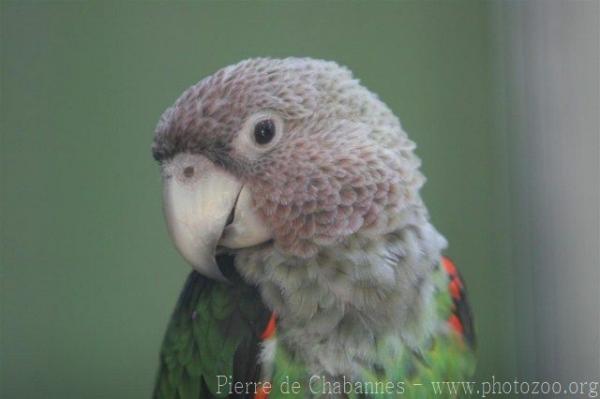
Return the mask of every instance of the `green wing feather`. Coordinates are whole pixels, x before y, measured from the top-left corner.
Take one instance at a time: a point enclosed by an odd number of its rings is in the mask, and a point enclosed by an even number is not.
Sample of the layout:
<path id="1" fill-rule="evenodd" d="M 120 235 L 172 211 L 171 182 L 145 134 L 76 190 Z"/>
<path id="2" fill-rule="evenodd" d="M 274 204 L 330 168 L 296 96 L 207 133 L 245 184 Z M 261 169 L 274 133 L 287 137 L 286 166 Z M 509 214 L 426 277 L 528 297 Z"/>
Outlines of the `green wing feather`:
<path id="1" fill-rule="evenodd" d="M 191 398 L 198 399 L 227 397 L 227 390 L 218 388 L 218 376 L 225 376 L 237 382 L 256 381 L 259 369 L 256 363 L 259 349 L 260 335 L 270 316 L 270 311 L 264 306 L 256 289 L 242 282 L 234 270 L 231 257 L 219 257 L 218 263 L 232 284 L 221 283 L 210 280 L 195 272 L 190 273 L 169 324 L 162 346 L 160 356 L 160 364 L 153 397 L 157 399 Z M 239 395 L 239 397 L 249 397 L 252 395 Z"/>

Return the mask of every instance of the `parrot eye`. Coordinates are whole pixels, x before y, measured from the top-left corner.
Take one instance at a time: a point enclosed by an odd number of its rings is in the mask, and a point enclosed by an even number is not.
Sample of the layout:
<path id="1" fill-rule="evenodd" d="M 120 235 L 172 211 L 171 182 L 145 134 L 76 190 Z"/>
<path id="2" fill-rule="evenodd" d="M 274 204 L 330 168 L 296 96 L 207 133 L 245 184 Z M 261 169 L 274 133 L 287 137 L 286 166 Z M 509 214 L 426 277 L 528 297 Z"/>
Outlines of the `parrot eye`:
<path id="1" fill-rule="evenodd" d="M 250 160 L 256 160 L 264 154 L 272 150 L 283 136 L 285 131 L 283 119 L 274 111 L 270 110 L 264 110 L 251 115 L 243 124 L 240 129 L 240 133 L 236 137 L 233 144 L 238 152 Z"/>
<path id="2" fill-rule="evenodd" d="M 275 135 L 276 128 L 274 123 L 272 119 L 265 119 L 260 121 L 255 125 L 254 130 L 254 139 L 258 145 L 263 145 L 268 144 L 272 140 Z"/>

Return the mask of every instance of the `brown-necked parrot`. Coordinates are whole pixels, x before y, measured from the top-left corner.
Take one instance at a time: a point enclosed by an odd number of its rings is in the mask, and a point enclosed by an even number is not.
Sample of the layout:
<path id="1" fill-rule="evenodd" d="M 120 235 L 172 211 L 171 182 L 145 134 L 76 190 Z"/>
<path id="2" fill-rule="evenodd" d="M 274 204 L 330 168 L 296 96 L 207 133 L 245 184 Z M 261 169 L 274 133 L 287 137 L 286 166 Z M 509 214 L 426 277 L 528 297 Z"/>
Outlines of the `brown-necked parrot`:
<path id="1" fill-rule="evenodd" d="M 420 162 L 397 117 L 378 97 L 359 83 L 348 69 L 333 62 L 304 58 L 255 58 L 222 69 L 187 89 L 162 115 L 156 129 L 152 150 L 162 173 L 164 209 L 169 231 L 177 249 L 193 268 L 184 287 L 164 338 L 154 398 L 171 398 L 390 397 L 431 397 L 430 381 L 461 380 L 471 375 L 474 367 L 474 329 L 463 283 L 453 263 L 441 255 L 447 242 L 433 226 L 419 192 L 425 180 L 419 169 Z"/>

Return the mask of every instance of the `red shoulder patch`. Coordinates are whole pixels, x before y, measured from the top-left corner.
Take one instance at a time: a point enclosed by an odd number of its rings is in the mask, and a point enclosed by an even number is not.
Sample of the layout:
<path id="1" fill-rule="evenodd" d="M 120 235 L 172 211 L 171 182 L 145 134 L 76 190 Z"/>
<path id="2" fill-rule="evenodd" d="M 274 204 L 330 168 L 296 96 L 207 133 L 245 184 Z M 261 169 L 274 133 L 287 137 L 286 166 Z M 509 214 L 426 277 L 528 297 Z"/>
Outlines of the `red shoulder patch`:
<path id="1" fill-rule="evenodd" d="M 457 268 L 451 260 L 446 257 L 442 257 L 441 261 L 442 265 L 447 273 L 449 278 L 448 287 L 448 291 L 452 299 L 452 312 L 447 321 L 452 330 L 456 331 L 460 335 L 473 347 L 475 346 L 475 339 L 472 316 L 466 295 L 466 289 Z"/>
<path id="2" fill-rule="evenodd" d="M 454 264 L 448 257 L 443 256 L 441 261 L 447 273 L 452 277 L 457 276 L 458 272 L 455 265 Z"/>
<path id="3" fill-rule="evenodd" d="M 460 320 L 456 314 L 450 314 L 452 315 L 448 318 L 448 322 L 452 329 L 458 333 L 458 334 L 463 335 L 464 331 L 464 328 Z"/>
<path id="4" fill-rule="evenodd" d="M 276 331 L 277 317 L 273 311 L 270 316 L 269 320 L 265 328 L 260 336 L 261 341 L 267 340 L 275 336 Z M 269 397 L 270 390 L 263 385 L 261 385 L 256 392 L 253 399 L 268 399 Z"/>
<path id="5" fill-rule="evenodd" d="M 257 390 L 254 396 L 254 399 L 268 399 L 269 397 L 269 390 L 268 390 L 263 386 L 261 385 Z"/>
<path id="6" fill-rule="evenodd" d="M 261 334 L 260 339 L 262 340 L 266 340 L 274 336 L 276 332 L 276 316 L 274 312 L 271 315 L 269 320 L 265 328 Z"/>

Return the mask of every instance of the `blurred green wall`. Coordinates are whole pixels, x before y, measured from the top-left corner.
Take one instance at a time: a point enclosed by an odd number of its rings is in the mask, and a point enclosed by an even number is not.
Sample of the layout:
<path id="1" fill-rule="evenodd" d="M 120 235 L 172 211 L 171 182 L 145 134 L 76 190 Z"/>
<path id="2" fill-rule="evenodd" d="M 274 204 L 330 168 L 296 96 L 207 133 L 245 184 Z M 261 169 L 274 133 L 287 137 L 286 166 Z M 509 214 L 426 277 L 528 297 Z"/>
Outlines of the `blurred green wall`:
<path id="1" fill-rule="evenodd" d="M 512 284 L 505 239 L 506 204 L 493 122 L 487 4 L 482 2 L 256 3 L 29 3 L 1 2 L 1 273 L 0 398 L 149 398 L 160 343 L 165 326 L 188 269 L 168 240 L 161 213 L 159 175 L 149 153 L 153 130 L 160 113 L 188 86 L 221 67 L 251 56 L 308 56 L 335 60 L 350 67 L 361 80 L 393 108 L 416 143 L 429 180 L 423 192 L 435 223 L 451 242 L 449 253 L 461 267 L 469 286 L 478 328 L 480 351 L 479 376 L 514 376 Z"/>

